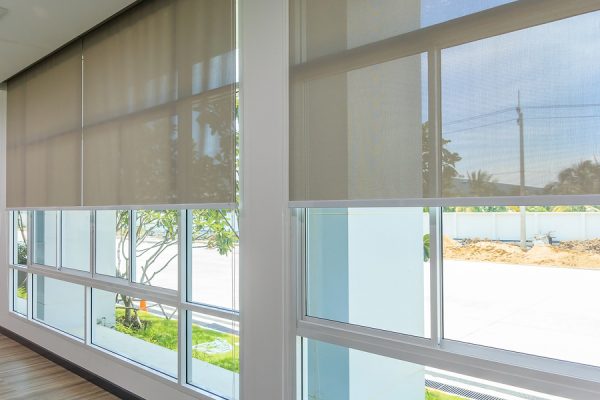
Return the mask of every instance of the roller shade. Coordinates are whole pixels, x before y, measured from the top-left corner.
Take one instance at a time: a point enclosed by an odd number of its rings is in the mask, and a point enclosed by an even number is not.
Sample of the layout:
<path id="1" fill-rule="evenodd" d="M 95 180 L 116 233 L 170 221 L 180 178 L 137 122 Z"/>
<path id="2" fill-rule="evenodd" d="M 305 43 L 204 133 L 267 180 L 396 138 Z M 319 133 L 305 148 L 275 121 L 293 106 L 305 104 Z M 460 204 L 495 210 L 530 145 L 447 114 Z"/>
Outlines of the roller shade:
<path id="1" fill-rule="evenodd" d="M 78 206 L 81 200 L 81 43 L 77 42 L 7 82 L 7 207 Z"/>
<path id="2" fill-rule="evenodd" d="M 442 23 L 490 6 L 488 2 L 447 1 L 448 8 L 442 14 L 434 1 L 381 2 L 292 0 L 290 95 L 290 199 L 294 206 L 311 206 L 320 201 L 388 200 L 426 205 L 475 204 L 483 198 L 490 204 L 510 201 L 510 205 L 527 205 L 535 195 L 537 204 L 563 201 L 587 203 L 572 196 L 600 195 L 600 105 L 596 91 L 598 76 L 591 55 L 600 52 L 597 24 L 598 12 L 590 12 L 559 20 L 546 16 L 537 25 L 527 21 L 502 25 L 501 19 L 519 21 L 525 3 L 506 5 L 493 11 L 505 16 L 495 19 L 493 12 Z"/>
<path id="3" fill-rule="evenodd" d="M 8 206 L 12 208 L 60 206 L 116 206 L 235 203 L 235 107 L 236 85 L 235 12 L 233 0 L 157 0 L 143 2 L 84 36 L 77 44 L 41 62 L 8 82 Z"/>
<path id="4" fill-rule="evenodd" d="M 83 39 L 84 66 L 83 197 L 85 205 L 128 204 L 170 204 L 223 203 L 235 201 L 234 182 L 235 163 L 234 146 L 235 74 L 234 11 L 232 2 L 217 0 L 161 1 L 144 3 Z"/>
<path id="5" fill-rule="evenodd" d="M 411 198 L 423 196 L 422 151 L 421 133 L 427 118 L 427 55 L 418 54 L 384 62 L 373 62 L 361 68 L 332 67 L 322 69 L 324 59 L 336 64 L 335 59 L 349 50 L 381 41 L 405 32 L 419 28 L 419 2 L 402 2 L 386 1 L 374 3 L 354 1 L 293 1 L 297 15 L 292 34 L 296 45 L 291 77 L 290 200 L 327 200 Z"/>

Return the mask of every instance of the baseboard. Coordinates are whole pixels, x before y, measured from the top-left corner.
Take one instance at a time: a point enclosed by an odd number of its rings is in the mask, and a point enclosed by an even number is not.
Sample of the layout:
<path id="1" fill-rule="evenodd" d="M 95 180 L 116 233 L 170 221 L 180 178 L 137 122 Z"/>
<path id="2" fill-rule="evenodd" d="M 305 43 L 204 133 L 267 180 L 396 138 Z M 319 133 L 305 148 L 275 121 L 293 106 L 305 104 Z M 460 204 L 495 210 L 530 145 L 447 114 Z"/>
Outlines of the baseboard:
<path id="1" fill-rule="evenodd" d="M 121 399 L 132 400 L 145 400 L 139 396 L 80 366 L 54 353 L 27 339 L 4 327 L 0 326 L 0 334 L 1 334 L 17 342 L 62 367 L 70 371 Z"/>

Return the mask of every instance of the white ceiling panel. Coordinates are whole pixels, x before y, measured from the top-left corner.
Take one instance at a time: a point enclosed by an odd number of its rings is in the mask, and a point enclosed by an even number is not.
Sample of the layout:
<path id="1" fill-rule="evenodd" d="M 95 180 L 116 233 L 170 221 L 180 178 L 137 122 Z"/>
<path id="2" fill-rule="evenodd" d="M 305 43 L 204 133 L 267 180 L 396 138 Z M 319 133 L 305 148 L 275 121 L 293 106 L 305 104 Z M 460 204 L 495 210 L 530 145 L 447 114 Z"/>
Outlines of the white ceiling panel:
<path id="1" fill-rule="evenodd" d="M 0 83 L 20 71 L 111 16 L 134 2 L 136 0 L 0 0 Z"/>

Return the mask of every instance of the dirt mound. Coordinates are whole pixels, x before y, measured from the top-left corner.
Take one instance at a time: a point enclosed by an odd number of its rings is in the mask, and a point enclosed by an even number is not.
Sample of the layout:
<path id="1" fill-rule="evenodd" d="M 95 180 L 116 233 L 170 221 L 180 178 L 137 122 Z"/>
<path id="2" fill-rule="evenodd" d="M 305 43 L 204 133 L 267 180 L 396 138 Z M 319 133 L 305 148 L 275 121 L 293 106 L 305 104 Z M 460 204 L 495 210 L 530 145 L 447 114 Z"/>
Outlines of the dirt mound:
<path id="1" fill-rule="evenodd" d="M 470 240 L 461 242 L 444 237 L 444 257 L 450 259 L 531 265 L 537 265 L 593 269 L 600 269 L 600 240 L 564 242 L 557 246 L 545 245 L 536 245 L 525 251 L 517 244 L 485 240 Z"/>
<path id="2" fill-rule="evenodd" d="M 563 249 L 576 251 L 581 252 L 587 252 L 591 253 L 600 254 L 600 239 L 591 239 L 593 240 L 571 241 L 564 241 L 559 243 L 557 247 Z"/>

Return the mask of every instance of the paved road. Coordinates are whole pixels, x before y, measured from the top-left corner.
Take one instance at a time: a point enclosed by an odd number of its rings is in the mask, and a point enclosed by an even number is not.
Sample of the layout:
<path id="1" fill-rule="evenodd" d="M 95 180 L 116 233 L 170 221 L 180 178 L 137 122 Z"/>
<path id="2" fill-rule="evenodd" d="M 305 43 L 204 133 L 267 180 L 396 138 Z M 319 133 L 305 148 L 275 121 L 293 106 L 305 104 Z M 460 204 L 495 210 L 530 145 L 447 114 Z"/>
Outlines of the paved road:
<path id="1" fill-rule="evenodd" d="M 444 260 L 444 290 L 445 334 L 447 338 L 584 363 L 600 365 L 600 270 L 589 270 L 517 265 L 470 261 Z"/>

